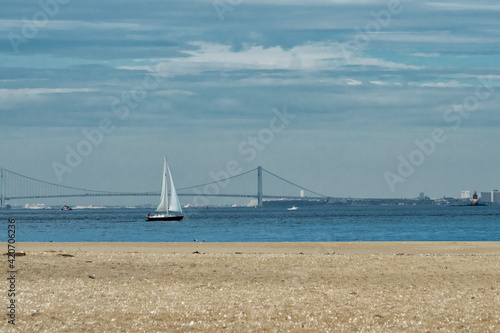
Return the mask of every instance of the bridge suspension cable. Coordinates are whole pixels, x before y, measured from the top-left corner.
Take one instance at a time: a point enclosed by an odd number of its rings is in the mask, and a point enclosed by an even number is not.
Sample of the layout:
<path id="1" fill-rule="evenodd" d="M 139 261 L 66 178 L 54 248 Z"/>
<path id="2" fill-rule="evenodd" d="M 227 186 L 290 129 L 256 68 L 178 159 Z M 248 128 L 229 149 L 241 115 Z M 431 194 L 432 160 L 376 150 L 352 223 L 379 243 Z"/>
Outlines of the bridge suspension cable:
<path id="1" fill-rule="evenodd" d="M 203 186 L 219 183 L 224 181 L 229 180 L 234 178 L 239 177 L 254 171 L 258 169 L 256 168 L 253 169 L 237 175 L 225 178 L 215 181 L 198 185 L 187 187 L 181 188 L 177 190 L 179 191 L 186 190 Z"/>
<path id="2" fill-rule="evenodd" d="M 92 190 L 74 187 L 57 184 L 37 179 L 14 172 L 7 169 L 4 169 L 4 171 L 17 176 L 27 179 L 32 180 L 36 182 L 45 184 L 58 187 L 67 189 L 71 189 L 81 191 L 91 192 L 98 193 L 120 193 L 118 192 L 104 191 L 96 190 Z"/>
<path id="3" fill-rule="evenodd" d="M 263 168 L 262 169 L 262 170 L 275 177 L 289 184 L 294 186 L 312 193 L 321 197 L 329 197 L 311 190 L 299 185 L 285 179 Z"/>

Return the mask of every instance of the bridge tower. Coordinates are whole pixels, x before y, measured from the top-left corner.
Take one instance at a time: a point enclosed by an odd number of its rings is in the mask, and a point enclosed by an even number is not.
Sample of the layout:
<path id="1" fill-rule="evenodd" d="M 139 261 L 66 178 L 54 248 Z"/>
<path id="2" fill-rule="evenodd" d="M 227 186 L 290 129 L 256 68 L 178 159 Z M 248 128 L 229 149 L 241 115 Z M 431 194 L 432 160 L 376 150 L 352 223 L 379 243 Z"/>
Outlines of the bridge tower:
<path id="1" fill-rule="evenodd" d="M 4 167 L 0 168 L 0 209 L 4 208 L 5 196 L 5 192 L 4 181 L 5 183 L 4 176 Z"/>
<path id="2" fill-rule="evenodd" d="M 262 199 L 263 195 L 262 188 L 262 167 L 260 166 L 258 166 L 258 195 L 257 193 L 258 199 L 258 207 L 262 207 Z"/>

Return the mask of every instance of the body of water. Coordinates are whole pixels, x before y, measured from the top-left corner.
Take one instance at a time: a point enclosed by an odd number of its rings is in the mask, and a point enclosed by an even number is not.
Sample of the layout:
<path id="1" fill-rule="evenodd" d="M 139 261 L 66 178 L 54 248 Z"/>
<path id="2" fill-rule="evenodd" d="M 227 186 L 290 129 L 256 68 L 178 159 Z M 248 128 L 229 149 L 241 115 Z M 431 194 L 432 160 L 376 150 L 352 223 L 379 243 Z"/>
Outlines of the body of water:
<path id="1" fill-rule="evenodd" d="M 428 206 L 407 206 L 339 207 L 325 206 L 301 207 L 294 211 L 288 211 L 286 207 L 262 208 L 227 208 L 187 209 L 185 218 L 180 222 L 144 222 L 145 217 L 150 211 L 142 209 L 107 209 L 63 211 L 57 210 L 0 210 L 0 219 L 4 221 L 4 231 L 0 231 L 0 239 L 6 242 L 8 235 L 7 226 L 9 218 L 16 218 L 16 242 L 190 242 L 194 240 L 212 242 L 289 242 L 310 241 L 314 242 L 335 241 L 500 241 L 500 204 L 484 207 Z"/>

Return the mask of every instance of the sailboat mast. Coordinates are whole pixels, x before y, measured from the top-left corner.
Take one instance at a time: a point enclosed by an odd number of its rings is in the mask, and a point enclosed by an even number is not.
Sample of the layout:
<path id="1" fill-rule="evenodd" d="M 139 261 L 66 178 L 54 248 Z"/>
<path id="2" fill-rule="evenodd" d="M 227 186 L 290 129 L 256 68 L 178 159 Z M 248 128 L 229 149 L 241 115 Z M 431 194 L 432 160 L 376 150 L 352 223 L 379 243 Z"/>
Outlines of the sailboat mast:
<path id="1" fill-rule="evenodd" d="M 165 154 L 164 159 L 164 182 L 165 186 L 164 190 L 165 196 L 165 204 L 167 215 L 169 214 L 169 203 L 168 186 L 167 167 L 167 159 Z"/>

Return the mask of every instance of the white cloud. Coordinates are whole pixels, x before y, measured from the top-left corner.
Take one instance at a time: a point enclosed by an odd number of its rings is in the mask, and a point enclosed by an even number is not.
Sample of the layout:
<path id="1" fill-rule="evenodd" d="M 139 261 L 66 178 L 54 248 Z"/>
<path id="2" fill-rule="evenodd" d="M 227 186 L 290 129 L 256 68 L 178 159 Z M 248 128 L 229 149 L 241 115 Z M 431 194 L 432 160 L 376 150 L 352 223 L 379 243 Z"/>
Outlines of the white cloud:
<path id="1" fill-rule="evenodd" d="M 4 19 L 0 19 L 0 30 L 10 30 L 14 28 L 21 28 L 23 24 L 23 21 L 21 20 Z"/>
<path id="2" fill-rule="evenodd" d="M 423 32 L 403 31 L 401 32 L 383 32 L 370 35 L 372 40 L 384 41 L 402 43 L 419 43 L 460 44 L 469 43 L 473 44 L 482 43 L 490 43 L 500 41 L 500 38 L 495 38 L 491 35 L 486 36 L 455 34 L 449 31 L 441 31 Z"/>
<path id="3" fill-rule="evenodd" d="M 172 89 L 174 90 L 169 90 L 155 91 L 155 94 L 160 95 L 169 96 L 178 95 L 182 95 L 191 96 L 196 94 L 192 92 L 186 90 Z"/>
<path id="4" fill-rule="evenodd" d="M 500 82 L 500 75 L 486 74 L 468 74 L 462 73 L 460 74 L 455 74 L 451 75 L 452 77 L 461 78 L 467 78 L 480 79 L 484 79 L 488 81 L 491 81 L 491 83 L 498 83 L 499 80 Z"/>
<path id="5" fill-rule="evenodd" d="M 426 87 L 445 88 L 452 88 L 469 87 L 473 87 L 473 85 L 460 83 L 459 82 L 455 80 L 450 80 L 452 81 L 444 82 L 436 82 L 416 83 L 410 83 L 410 85 L 412 85 L 422 87 Z"/>
<path id="6" fill-rule="evenodd" d="M 352 86 L 357 85 L 361 85 L 364 84 L 360 81 L 352 79 L 347 79 L 347 85 L 351 85 Z"/>
<path id="7" fill-rule="evenodd" d="M 91 92 L 96 91 L 95 89 L 81 88 L 77 89 L 65 88 L 26 88 L 24 89 L 0 89 L 0 96 L 16 95 L 31 96 L 43 94 L 56 94 L 65 93 L 86 92 Z"/>
<path id="8" fill-rule="evenodd" d="M 44 95 L 53 94 L 79 93 L 93 92 L 97 90 L 83 88 L 79 89 L 61 88 L 26 88 L 24 89 L 0 89 L 0 100 L 4 105 L 4 106 L 11 103 L 15 103 L 23 101 L 27 99 L 34 99 Z"/>
<path id="9" fill-rule="evenodd" d="M 48 20 L 46 25 L 43 26 L 43 29 L 64 30 L 73 31 L 71 30 L 86 29 L 105 30 L 118 29 L 128 31 L 146 31 L 155 29 L 154 27 L 148 24 L 144 24 L 125 22 L 92 22 L 80 20 Z M 15 20 L 9 19 L 0 19 L 0 30 L 9 30 L 16 33 L 20 32 L 12 29 L 22 29 L 26 22 L 20 18 Z"/>
<path id="10" fill-rule="evenodd" d="M 425 4 L 428 6 L 452 11 L 468 11 L 475 10 L 500 11 L 500 5 L 494 5 L 480 4 L 476 2 L 474 4 L 454 3 L 434 2 L 430 2 Z"/>
<path id="11" fill-rule="evenodd" d="M 311 73 L 311 75 L 303 75 L 291 77 L 287 75 L 277 75 L 279 76 L 271 75 L 271 76 L 262 74 L 244 78 L 238 80 L 234 80 L 230 78 L 226 81 L 220 80 L 216 82 L 204 83 L 203 86 L 207 86 L 216 87 L 214 86 L 226 87 L 229 85 L 232 87 L 266 86 L 314 86 L 318 85 L 323 87 L 326 86 L 347 86 L 362 85 L 362 82 L 354 79 L 342 77 L 326 77 L 319 79 L 316 73 Z"/>
<path id="12" fill-rule="evenodd" d="M 370 83 L 374 85 L 387 86 L 402 86 L 402 83 L 398 82 L 394 82 L 376 81 L 369 81 Z"/>
<path id="13" fill-rule="evenodd" d="M 418 57 L 431 58 L 436 58 L 441 56 L 441 54 L 437 53 L 413 53 L 410 55 Z"/>
<path id="14" fill-rule="evenodd" d="M 326 6 L 349 5 L 362 5 L 369 4 L 376 5 L 377 3 L 382 4 L 386 4 L 388 0 L 311 0 L 307 1 L 301 0 L 244 0 L 244 4 L 255 5 L 271 5 L 294 6 Z M 231 5 L 231 0 L 227 3 Z M 238 3 L 238 1 L 233 1 L 234 3 Z M 243 0 L 239 1 L 243 4 Z M 208 1 L 213 2 L 212 0 Z"/>
<path id="15" fill-rule="evenodd" d="M 346 65 L 365 66 L 376 66 L 391 69 L 420 69 L 421 67 L 387 61 L 382 59 L 367 57 L 360 55 L 350 55 L 347 63 L 340 44 L 328 42 L 309 43 L 296 46 L 290 49 L 285 49 L 280 46 L 266 48 L 258 45 L 246 46 L 242 50 L 234 51 L 230 45 L 197 41 L 190 44 L 199 48 L 195 50 L 188 50 L 182 51 L 190 57 L 174 58 L 150 59 L 160 64 L 156 67 L 163 75 L 177 75 L 197 73 L 208 71 L 241 70 L 291 70 L 312 71 L 340 69 Z M 139 70 L 149 70 L 148 66 L 122 66 L 118 69 Z"/>
<path id="16" fill-rule="evenodd" d="M 410 65 L 402 63 L 398 63 L 390 61 L 387 61 L 379 58 L 363 57 L 357 56 L 349 59 L 349 64 L 351 65 L 370 66 L 374 66 L 383 68 L 387 69 L 410 70 L 418 70 L 423 68 L 422 66 L 418 66 Z"/>

